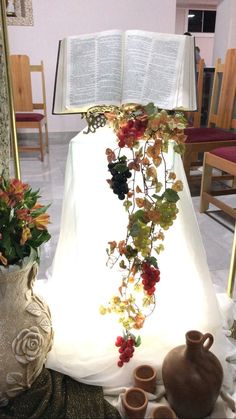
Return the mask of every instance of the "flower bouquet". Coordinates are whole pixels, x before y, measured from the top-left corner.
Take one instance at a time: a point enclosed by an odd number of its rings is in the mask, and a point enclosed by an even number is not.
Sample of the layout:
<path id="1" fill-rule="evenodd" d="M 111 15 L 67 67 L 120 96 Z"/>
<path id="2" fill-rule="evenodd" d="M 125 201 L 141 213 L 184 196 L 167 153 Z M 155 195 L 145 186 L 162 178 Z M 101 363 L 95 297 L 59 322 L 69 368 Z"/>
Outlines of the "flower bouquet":
<path id="1" fill-rule="evenodd" d="M 0 264 L 5 266 L 12 265 L 20 261 L 25 257 L 30 255 L 32 249 L 38 251 L 39 247 L 51 237 L 47 229 L 49 221 L 49 216 L 46 212 L 49 206 L 44 206 L 37 202 L 40 197 L 39 191 L 33 191 L 28 185 L 17 179 L 6 180 L 2 175 L 0 178 Z"/>

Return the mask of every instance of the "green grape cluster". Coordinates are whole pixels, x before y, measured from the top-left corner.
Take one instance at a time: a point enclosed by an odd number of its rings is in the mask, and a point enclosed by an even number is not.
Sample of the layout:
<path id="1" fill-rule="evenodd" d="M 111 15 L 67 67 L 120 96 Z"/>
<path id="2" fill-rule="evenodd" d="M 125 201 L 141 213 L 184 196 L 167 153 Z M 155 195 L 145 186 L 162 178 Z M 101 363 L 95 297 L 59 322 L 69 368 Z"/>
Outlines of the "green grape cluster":
<path id="1" fill-rule="evenodd" d="M 176 205 L 176 203 L 170 202 L 164 201 L 166 202 L 162 202 L 158 207 L 158 209 L 161 215 L 160 221 L 160 225 L 164 230 L 168 230 L 170 226 L 174 225 L 173 224 L 173 222 L 176 218 L 178 211 L 179 211 Z"/>

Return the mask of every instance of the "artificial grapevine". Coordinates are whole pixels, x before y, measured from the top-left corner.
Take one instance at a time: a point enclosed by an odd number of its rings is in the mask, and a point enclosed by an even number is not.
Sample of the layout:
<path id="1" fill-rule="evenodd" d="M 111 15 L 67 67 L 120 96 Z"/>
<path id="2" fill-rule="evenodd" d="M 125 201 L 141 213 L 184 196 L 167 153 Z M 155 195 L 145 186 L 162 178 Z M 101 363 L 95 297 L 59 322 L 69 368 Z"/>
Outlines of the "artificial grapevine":
<path id="1" fill-rule="evenodd" d="M 158 256 L 164 249 L 164 232 L 171 227 L 178 214 L 177 204 L 182 186 L 181 180 L 177 180 L 175 172 L 166 166 L 165 155 L 169 151 L 170 143 L 174 143 L 174 151 L 181 154 L 184 150 L 184 143 L 185 139 L 184 130 L 186 123 L 183 113 L 160 111 L 152 103 L 146 106 L 132 105 L 126 105 L 110 113 L 106 113 L 106 118 L 114 129 L 117 139 L 117 148 L 113 150 L 107 149 L 108 170 L 111 176 L 107 181 L 114 194 L 122 201 L 124 208 L 127 212 L 127 226 L 126 237 L 118 241 L 114 240 L 110 241 L 107 249 L 108 263 L 112 268 L 117 262 L 123 272 L 119 289 L 106 306 L 100 306 L 100 314 L 116 313 L 123 328 L 123 336 L 118 336 L 115 344 L 119 349 L 119 355 L 118 366 L 121 367 L 133 357 L 134 348 L 140 345 L 141 341 L 140 336 L 135 336 L 135 331 L 142 328 L 146 319 L 155 309 L 157 285 L 160 280 L 160 272 L 158 264 Z"/>

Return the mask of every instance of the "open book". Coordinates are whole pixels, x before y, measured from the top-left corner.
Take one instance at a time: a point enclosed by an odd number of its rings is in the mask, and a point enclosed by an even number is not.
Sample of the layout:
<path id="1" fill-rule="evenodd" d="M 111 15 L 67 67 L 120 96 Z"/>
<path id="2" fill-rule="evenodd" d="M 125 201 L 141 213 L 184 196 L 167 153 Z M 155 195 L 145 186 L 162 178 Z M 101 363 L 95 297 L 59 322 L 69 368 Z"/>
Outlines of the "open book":
<path id="1" fill-rule="evenodd" d="M 129 30 L 125 32 L 117 30 L 112 30 L 87 35 L 71 36 L 60 41 L 59 46 L 53 105 L 53 114 L 60 114 L 84 112 L 90 107 L 97 105 L 119 105 L 129 103 L 145 104 L 152 102 L 161 109 L 173 109 L 196 110 L 197 106 L 196 99 L 196 84 L 194 42 L 194 37 L 181 35 L 157 33 L 135 30 Z"/>

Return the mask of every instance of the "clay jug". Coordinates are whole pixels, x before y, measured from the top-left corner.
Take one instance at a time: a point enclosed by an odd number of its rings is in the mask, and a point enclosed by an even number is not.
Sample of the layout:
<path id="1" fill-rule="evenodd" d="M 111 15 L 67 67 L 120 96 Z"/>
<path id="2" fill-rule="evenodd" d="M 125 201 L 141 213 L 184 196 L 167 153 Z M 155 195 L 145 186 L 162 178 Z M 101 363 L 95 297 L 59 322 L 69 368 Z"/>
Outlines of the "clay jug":
<path id="1" fill-rule="evenodd" d="M 163 381 L 166 391 L 167 400 L 180 419 L 200 419 L 206 417 L 213 409 L 221 388 L 223 377 L 223 369 L 217 357 L 209 350 L 213 343 L 213 337 L 210 333 L 202 334 L 201 332 L 193 330 L 186 333 L 186 345 L 179 346 L 171 350 L 167 355 L 164 360 L 162 368 L 162 373 Z"/>
<path id="2" fill-rule="evenodd" d="M 34 294 L 33 285 L 37 272 L 38 265 L 32 252 L 30 256 L 25 258 L 17 264 L 6 267 L 0 266 L 0 406 L 7 404 L 9 398 L 14 397 L 29 388 L 41 372 L 46 361 L 47 353 L 51 349 L 53 337 L 51 322 L 50 312 L 48 307 L 41 298 Z"/>

